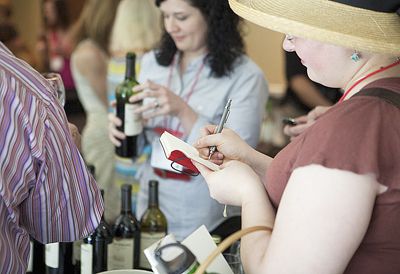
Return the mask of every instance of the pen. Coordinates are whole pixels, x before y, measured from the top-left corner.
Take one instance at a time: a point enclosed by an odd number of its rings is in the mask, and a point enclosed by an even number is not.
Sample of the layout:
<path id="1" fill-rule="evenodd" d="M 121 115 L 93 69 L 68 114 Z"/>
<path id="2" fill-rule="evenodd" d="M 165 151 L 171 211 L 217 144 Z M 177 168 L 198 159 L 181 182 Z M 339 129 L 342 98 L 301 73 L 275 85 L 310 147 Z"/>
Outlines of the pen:
<path id="1" fill-rule="evenodd" d="M 221 119 L 217 127 L 214 132 L 214 134 L 221 133 L 226 122 L 228 118 L 230 112 L 231 102 L 232 104 L 232 99 L 229 99 L 225 106 Z M 209 149 L 209 155 L 208 159 L 212 159 L 211 158 L 216 149 L 216 146 L 211 146 Z"/>

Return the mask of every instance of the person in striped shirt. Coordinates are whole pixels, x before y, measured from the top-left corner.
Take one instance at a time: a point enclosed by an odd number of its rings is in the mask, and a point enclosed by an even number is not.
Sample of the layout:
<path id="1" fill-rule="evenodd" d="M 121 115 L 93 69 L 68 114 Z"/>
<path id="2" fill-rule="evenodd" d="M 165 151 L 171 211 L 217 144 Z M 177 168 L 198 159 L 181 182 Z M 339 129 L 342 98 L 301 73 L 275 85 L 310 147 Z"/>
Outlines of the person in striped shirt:
<path id="1" fill-rule="evenodd" d="M 72 241 L 87 236 L 97 227 L 104 209 L 99 188 L 89 173 L 72 137 L 64 110 L 57 100 L 55 92 L 42 76 L 23 61 L 16 57 L 0 42 L 0 200 L 0 273 L 25 273 L 29 254 L 29 235 L 43 243 L 63 241 Z"/>

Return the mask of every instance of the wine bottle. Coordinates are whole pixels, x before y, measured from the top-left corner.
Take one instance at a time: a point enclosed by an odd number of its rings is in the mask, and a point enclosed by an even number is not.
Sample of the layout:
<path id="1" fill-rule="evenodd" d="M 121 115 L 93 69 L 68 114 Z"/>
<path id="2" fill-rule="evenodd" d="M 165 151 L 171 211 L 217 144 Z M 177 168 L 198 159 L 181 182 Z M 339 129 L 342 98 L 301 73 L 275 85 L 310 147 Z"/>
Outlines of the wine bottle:
<path id="1" fill-rule="evenodd" d="M 95 231 L 87 237 L 85 238 L 84 238 L 82 243 L 81 246 L 81 250 L 80 255 L 81 253 L 80 264 L 81 268 L 80 269 L 81 274 L 93 274 L 93 256 L 94 258 L 93 248 L 94 240 L 93 240 Z"/>
<path id="2" fill-rule="evenodd" d="M 78 240 L 73 242 L 73 251 L 72 262 L 74 270 L 74 274 L 81 274 L 81 246 L 83 241 L 82 240 Z"/>
<path id="3" fill-rule="evenodd" d="M 32 238 L 30 240 L 30 253 L 27 271 L 26 273 L 29 274 L 41 274 L 45 272 L 44 255 L 44 244 L 40 243 Z"/>
<path id="4" fill-rule="evenodd" d="M 71 242 L 58 242 L 45 245 L 45 256 L 46 274 L 68 274 L 73 273 L 72 256 L 72 251 L 73 247 Z"/>
<path id="5" fill-rule="evenodd" d="M 93 233 L 84 239 L 82 246 L 81 253 L 81 274 L 89 274 L 102 272 L 107 270 L 108 247 L 112 242 L 112 231 L 110 226 L 106 221 L 103 213 L 101 220 L 99 225 Z M 101 193 L 104 200 L 104 191 L 102 188 Z"/>
<path id="6" fill-rule="evenodd" d="M 135 61 L 136 57 L 134 53 L 127 53 L 126 58 L 126 63 L 125 80 L 116 87 L 116 116 L 121 119 L 122 123 L 117 129 L 125 133 L 126 138 L 120 141 L 122 146 L 116 147 L 116 154 L 121 157 L 130 158 L 137 156 L 138 153 L 137 148 L 137 142 L 138 136 L 143 130 L 141 115 L 133 113 L 135 109 L 140 106 L 142 102 L 129 103 L 129 98 L 136 93 L 131 89 L 138 84 L 135 77 Z"/>
<path id="7" fill-rule="evenodd" d="M 155 180 L 149 180 L 149 194 L 148 207 L 141 218 L 141 241 L 140 246 L 141 250 L 140 255 L 140 267 L 146 269 L 151 269 L 151 266 L 148 261 L 144 253 L 144 250 L 159 240 L 163 238 L 167 235 L 167 220 L 163 212 L 159 209 L 158 194 L 158 188 L 159 182 Z"/>
<path id="8" fill-rule="evenodd" d="M 81 252 L 82 248 L 83 240 L 78 240 L 73 243 L 73 258 L 74 274 L 81 274 L 82 265 L 81 264 L 81 256 L 82 258 Z M 87 164 L 87 168 L 92 176 L 95 178 L 95 166 L 91 164 Z M 104 201 L 104 196 L 103 199 Z"/>
<path id="9" fill-rule="evenodd" d="M 121 188 L 121 213 L 116 220 L 113 231 L 114 237 L 113 242 L 109 247 L 108 270 L 122 269 L 128 269 L 137 268 L 139 263 L 140 241 L 140 230 L 138 222 L 132 213 L 131 199 L 132 186 L 128 184 L 124 184 Z"/>

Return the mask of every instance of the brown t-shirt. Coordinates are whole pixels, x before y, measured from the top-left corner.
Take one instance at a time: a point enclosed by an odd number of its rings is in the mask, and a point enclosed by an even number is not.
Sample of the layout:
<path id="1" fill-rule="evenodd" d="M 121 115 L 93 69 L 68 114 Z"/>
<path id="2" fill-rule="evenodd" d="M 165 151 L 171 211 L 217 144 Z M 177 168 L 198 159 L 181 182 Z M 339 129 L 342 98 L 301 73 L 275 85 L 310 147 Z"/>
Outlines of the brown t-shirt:
<path id="1" fill-rule="evenodd" d="M 359 174 L 374 173 L 377 177 L 378 182 L 388 187 L 387 191 L 377 197 L 368 230 L 362 242 L 350 262 L 345 272 L 347 274 L 400 274 L 400 109 L 393 105 L 377 97 L 365 96 L 353 96 L 352 98 L 336 105 L 318 119 L 316 123 L 295 139 L 276 156 L 268 169 L 265 184 L 268 194 L 274 206 L 278 207 L 282 195 L 292 171 L 296 168 L 313 164 L 318 164 L 326 167 L 350 171 Z M 384 87 L 400 94 L 400 78 L 388 78 L 373 82 L 365 88 L 372 87 Z"/>

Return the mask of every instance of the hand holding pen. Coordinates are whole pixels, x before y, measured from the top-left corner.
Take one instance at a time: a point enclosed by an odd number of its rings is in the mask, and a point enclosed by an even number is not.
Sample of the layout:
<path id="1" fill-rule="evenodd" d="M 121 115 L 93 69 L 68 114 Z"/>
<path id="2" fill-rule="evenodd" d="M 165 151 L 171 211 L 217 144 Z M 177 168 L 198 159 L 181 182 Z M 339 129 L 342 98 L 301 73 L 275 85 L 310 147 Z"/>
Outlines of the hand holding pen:
<path id="1" fill-rule="evenodd" d="M 214 132 L 214 134 L 221 133 L 228 118 L 230 113 L 230 109 L 232 101 L 230 98 L 225 106 L 221 119 L 217 127 Z M 216 146 L 211 146 L 209 149 L 209 155 L 208 159 L 210 160 L 212 156 L 216 149 Z M 225 205 L 224 207 L 223 216 L 226 217 L 227 217 L 227 206 Z"/>
<path id="2" fill-rule="evenodd" d="M 232 99 L 229 99 L 225 106 L 221 119 L 217 127 L 214 132 L 214 134 L 221 133 L 226 123 L 230 113 L 230 109 L 232 101 Z M 216 149 L 216 146 L 211 146 L 209 149 L 209 154 L 208 159 L 212 159 L 211 158 Z"/>

